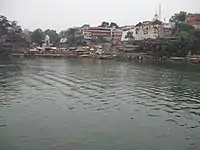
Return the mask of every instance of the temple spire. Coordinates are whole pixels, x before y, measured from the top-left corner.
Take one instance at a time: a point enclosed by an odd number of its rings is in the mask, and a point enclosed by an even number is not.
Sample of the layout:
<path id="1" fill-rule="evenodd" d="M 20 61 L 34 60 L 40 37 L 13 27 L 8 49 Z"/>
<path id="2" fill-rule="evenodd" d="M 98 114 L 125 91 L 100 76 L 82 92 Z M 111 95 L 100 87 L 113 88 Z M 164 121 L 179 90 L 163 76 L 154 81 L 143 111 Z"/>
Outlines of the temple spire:
<path id="1" fill-rule="evenodd" d="M 161 4 L 159 4 L 159 15 L 158 13 L 159 17 L 160 22 L 162 20 L 162 16 L 161 15 L 162 11 Z"/>

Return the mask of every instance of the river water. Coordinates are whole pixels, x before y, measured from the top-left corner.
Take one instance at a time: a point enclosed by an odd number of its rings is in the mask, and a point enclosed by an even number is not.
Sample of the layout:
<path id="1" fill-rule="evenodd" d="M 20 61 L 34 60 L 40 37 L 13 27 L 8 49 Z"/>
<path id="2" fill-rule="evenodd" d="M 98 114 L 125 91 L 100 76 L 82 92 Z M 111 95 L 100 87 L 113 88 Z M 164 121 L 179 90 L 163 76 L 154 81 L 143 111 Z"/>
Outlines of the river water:
<path id="1" fill-rule="evenodd" d="M 72 59 L 34 59 L 30 60 L 2 60 L 0 63 L 0 150 L 134 150 L 200 150 L 200 65 L 170 64 L 164 64 L 160 65 L 143 63 L 124 62 L 112 60 L 102 60 Z"/>

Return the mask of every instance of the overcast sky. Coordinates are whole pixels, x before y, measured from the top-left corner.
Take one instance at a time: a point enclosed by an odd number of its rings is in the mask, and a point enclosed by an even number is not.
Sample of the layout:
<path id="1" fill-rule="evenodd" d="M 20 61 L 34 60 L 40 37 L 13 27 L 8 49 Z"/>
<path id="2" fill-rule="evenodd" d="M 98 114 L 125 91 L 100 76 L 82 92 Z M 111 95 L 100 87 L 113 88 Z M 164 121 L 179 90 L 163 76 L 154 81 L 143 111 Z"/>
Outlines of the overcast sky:
<path id="1" fill-rule="evenodd" d="M 171 15 L 176 12 L 183 10 L 189 12 L 200 12 L 200 0 L 0 0 L 0 14 L 7 16 L 9 20 L 16 20 L 23 28 L 27 28 L 32 30 L 36 28 L 40 28 L 45 29 L 50 28 L 55 29 L 59 31 L 67 28 L 76 26 L 80 26 L 87 23 L 93 26 L 98 25 L 103 21 L 113 21 L 121 25 L 126 25 L 135 24 L 141 21 L 147 20 L 151 20 L 156 12 L 158 12 L 159 2 L 162 6 L 162 18 L 166 18 L 167 21 Z"/>

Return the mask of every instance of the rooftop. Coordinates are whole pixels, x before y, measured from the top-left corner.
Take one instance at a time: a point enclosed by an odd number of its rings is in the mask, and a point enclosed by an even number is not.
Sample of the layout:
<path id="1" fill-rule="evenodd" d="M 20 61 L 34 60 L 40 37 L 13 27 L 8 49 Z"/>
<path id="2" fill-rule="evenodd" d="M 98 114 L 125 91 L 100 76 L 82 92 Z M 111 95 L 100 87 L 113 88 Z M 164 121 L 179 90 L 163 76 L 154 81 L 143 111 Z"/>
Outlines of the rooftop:
<path id="1" fill-rule="evenodd" d="M 144 25 L 161 25 L 163 22 L 157 19 L 153 21 L 149 21 L 139 22 L 137 25 L 136 23 L 136 27 Z"/>
<path id="2" fill-rule="evenodd" d="M 193 15 L 189 15 L 186 21 L 190 20 L 199 19 L 200 19 L 200 14 L 191 14 Z"/>

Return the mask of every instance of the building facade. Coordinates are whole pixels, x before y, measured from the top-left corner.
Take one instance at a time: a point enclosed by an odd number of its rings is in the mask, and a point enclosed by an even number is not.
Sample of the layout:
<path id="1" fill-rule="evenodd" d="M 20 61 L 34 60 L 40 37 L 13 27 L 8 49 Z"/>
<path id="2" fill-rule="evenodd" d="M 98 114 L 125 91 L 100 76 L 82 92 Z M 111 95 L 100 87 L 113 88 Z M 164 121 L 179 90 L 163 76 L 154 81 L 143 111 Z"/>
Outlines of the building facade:
<path id="1" fill-rule="evenodd" d="M 197 29 L 200 29 L 200 14 L 192 14 L 194 15 L 190 15 L 186 20 L 186 23 L 190 25 L 191 25 Z"/>
<path id="2" fill-rule="evenodd" d="M 136 40 L 151 39 L 155 39 L 160 36 L 160 27 L 162 23 L 159 19 L 159 16 L 156 14 L 155 13 L 153 20 L 151 21 L 145 21 L 141 23 L 141 22 L 136 25 L 135 32 L 135 38 Z"/>
<path id="3" fill-rule="evenodd" d="M 123 32 L 122 41 L 124 41 L 129 40 L 126 37 L 127 33 L 130 32 L 131 32 L 134 40 L 154 39 L 161 37 L 166 37 L 171 36 L 171 32 L 172 32 L 173 25 L 169 23 L 163 23 L 163 22 L 159 20 L 159 17 L 156 13 L 152 21 L 146 21 L 138 23 L 135 27 L 133 27 L 128 30 L 124 30 Z"/>
<path id="4" fill-rule="evenodd" d="M 109 28 L 97 27 L 90 27 L 88 28 L 84 28 L 83 31 L 83 35 L 85 39 L 91 39 L 102 38 L 100 37 L 105 38 L 112 39 L 121 40 L 122 34 L 122 30 L 118 29 Z"/>
<path id="5" fill-rule="evenodd" d="M 122 36 L 122 32 L 124 32 L 120 29 L 111 29 L 111 35 L 112 39 L 119 40 L 121 40 Z"/>

